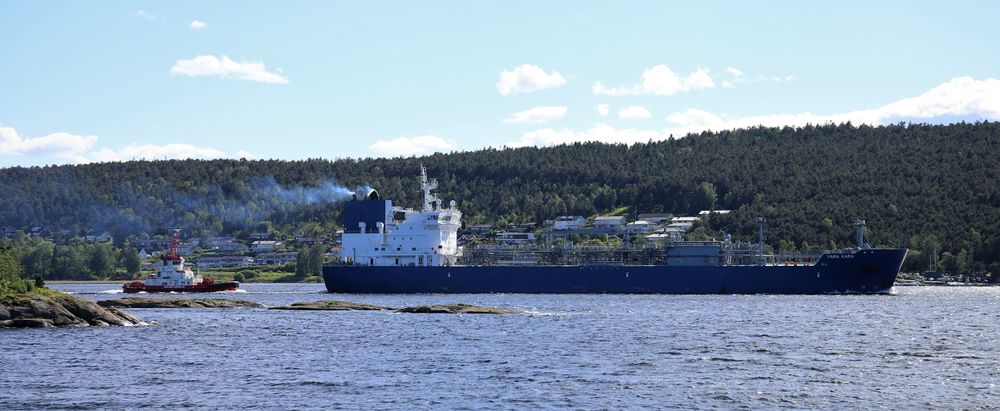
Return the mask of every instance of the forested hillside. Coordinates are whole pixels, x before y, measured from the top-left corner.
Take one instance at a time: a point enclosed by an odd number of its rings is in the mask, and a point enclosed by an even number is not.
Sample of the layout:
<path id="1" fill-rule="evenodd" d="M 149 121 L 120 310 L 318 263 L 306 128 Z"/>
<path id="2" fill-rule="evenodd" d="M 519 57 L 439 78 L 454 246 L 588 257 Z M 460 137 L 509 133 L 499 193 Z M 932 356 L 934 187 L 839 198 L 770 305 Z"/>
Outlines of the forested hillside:
<path id="1" fill-rule="evenodd" d="M 906 246 L 916 250 L 910 264 L 927 260 L 921 250 L 933 248 L 967 271 L 1000 271 L 1000 122 L 946 125 L 898 125 L 879 127 L 842 125 L 798 128 L 759 128 L 703 134 L 631 146 L 587 143 L 541 148 L 496 149 L 408 158 L 283 161 L 212 160 L 152 161 L 0 169 L 0 225 L 22 230 L 34 225 L 57 229 L 109 230 L 117 241 L 178 226 L 191 235 L 232 234 L 267 226 L 286 233 L 323 232 L 334 229 L 347 188 L 370 186 L 399 205 L 417 206 L 419 163 L 440 181 L 439 193 L 446 200 L 456 199 L 467 223 L 540 221 L 564 214 L 594 215 L 627 205 L 629 213 L 668 212 L 683 215 L 710 208 L 735 210 L 732 214 L 714 217 L 707 226 L 746 239 L 756 238 L 755 216 L 768 217 L 768 243 L 779 249 L 851 244 L 853 219 L 866 218 L 873 244 Z"/>

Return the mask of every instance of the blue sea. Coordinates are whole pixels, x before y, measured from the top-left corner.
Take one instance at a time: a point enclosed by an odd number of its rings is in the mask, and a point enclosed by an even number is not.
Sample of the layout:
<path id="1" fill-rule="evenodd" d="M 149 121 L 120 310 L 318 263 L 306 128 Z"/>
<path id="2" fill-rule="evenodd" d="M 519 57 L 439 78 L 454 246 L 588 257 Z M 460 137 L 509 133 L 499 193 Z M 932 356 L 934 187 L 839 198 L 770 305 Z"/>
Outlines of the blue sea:
<path id="1" fill-rule="evenodd" d="M 818 408 L 823 409 L 971 409 L 1000 407 L 1000 287 L 897 287 L 893 296 L 782 296 L 748 295 L 700 296 L 629 295 L 328 295 L 321 284 L 245 284 L 243 292 L 217 293 L 209 297 L 246 299 L 272 306 L 296 302 L 336 299 L 399 307 L 436 303 L 468 303 L 525 310 L 529 315 L 459 315 L 364 312 L 286 311 L 255 309 L 133 309 L 129 311 L 154 324 L 136 327 L 0 330 L 0 409 L 210 408 L 215 409 L 563 409 L 631 409 L 635 408 L 722 409 Z M 95 300 L 122 297 L 114 284 L 60 284 L 52 287 Z"/>

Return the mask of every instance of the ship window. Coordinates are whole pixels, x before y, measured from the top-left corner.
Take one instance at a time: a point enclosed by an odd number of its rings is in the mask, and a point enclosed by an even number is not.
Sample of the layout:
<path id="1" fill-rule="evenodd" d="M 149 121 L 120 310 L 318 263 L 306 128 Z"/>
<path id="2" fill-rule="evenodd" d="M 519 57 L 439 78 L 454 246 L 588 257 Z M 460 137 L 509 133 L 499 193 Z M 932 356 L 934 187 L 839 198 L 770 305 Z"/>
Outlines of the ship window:
<path id="1" fill-rule="evenodd" d="M 399 259 L 397 257 L 395 260 L 395 265 L 397 265 L 398 267 L 399 263 Z"/>
<path id="2" fill-rule="evenodd" d="M 397 251 L 401 251 L 401 247 L 397 247 Z"/>
<path id="3" fill-rule="evenodd" d="M 412 247 L 411 251 L 415 251 L 417 249 L 414 247 Z"/>

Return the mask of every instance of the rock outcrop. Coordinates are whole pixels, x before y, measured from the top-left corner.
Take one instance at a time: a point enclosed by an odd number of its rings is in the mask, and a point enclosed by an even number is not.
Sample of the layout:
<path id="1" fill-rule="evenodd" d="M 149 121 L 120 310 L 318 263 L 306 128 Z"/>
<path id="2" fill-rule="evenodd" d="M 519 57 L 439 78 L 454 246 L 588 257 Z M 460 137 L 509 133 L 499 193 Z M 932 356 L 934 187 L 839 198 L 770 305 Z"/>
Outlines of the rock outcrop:
<path id="1" fill-rule="evenodd" d="M 478 306 L 459 303 L 461 304 L 450 304 L 430 305 L 407 307 L 396 311 L 403 313 L 431 313 L 454 314 L 524 314 L 524 311 L 490 307 Z"/>
<path id="2" fill-rule="evenodd" d="M 144 308 L 263 308 L 263 305 L 255 302 L 240 300 L 220 298 L 124 298 L 100 301 L 96 303 L 103 307 Z"/>
<path id="3" fill-rule="evenodd" d="M 70 295 L 44 294 L 29 294 L 10 297 L 0 300 L 0 327 L 12 327 L 29 328 L 71 326 L 75 327 L 92 326 L 129 326 L 143 324 L 143 320 L 115 308 L 105 308 L 91 301 Z"/>
<path id="4" fill-rule="evenodd" d="M 391 310 L 394 308 L 367 304 L 344 301 L 326 300 L 327 301 L 304 302 L 299 302 L 286 306 L 270 307 L 270 309 L 283 310 L 319 310 L 342 311 L 367 310 Z"/>

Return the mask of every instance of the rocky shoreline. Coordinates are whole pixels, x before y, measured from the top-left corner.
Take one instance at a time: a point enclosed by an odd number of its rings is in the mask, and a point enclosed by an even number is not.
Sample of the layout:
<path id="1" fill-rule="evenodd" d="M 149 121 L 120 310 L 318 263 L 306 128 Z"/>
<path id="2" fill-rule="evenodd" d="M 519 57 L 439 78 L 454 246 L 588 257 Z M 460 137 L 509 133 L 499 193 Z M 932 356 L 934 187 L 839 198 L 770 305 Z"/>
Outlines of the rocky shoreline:
<path id="1" fill-rule="evenodd" d="M 4 298 L 0 303 L 0 328 L 35 328 L 58 327 L 115 326 L 130 326 L 146 324 L 141 319 L 114 307 L 105 308 L 92 301 L 70 295 L 60 294 L 28 294 Z"/>
<path id="2" fill-rule="evenodd" d="M 525 314 L 524 311 L 466 304 L 439 304 L 397 308 L 345 301 L 330 300 L 307 302 L 298 302 L 285 306 L 267 307 L 257 302 L 222 298 L 122 298 L 96 302 L 66 294 L 44 293 L 8 297 L 0 301 L 0 328 L 27 328 L 144 325 L 144 321 L 120 309 L 123 308 L 144 308 L 165 309 L 188 308 L 265 308 L 273 310 L 369 311 L 378 310 L 424 314 Z"/>
<path id="3" fill-rule="evenodd" d="M 524 311 L 474 305 L 461 303 L 455 304 L 446 304 L 415 306 L 396 309 L 394 308 L 353 302 L 332 300 L 325 301 L 303 302 L 294 303 L 288 306 L 271 307 L 268 309 L 279 310 L 317 310 L 340 311 L 363 310 L 390 310 L 402 313 L 437 314 L 525 314 Z"/>
<path id="4" fill-rule="evenodd" d="M 126 308 L 264 308 L 264 305 L 254 302 L 242 300 L 219 298 L 123 298 L 117 299 L 99 301 L 97 304 L 103 307 Z"/>

